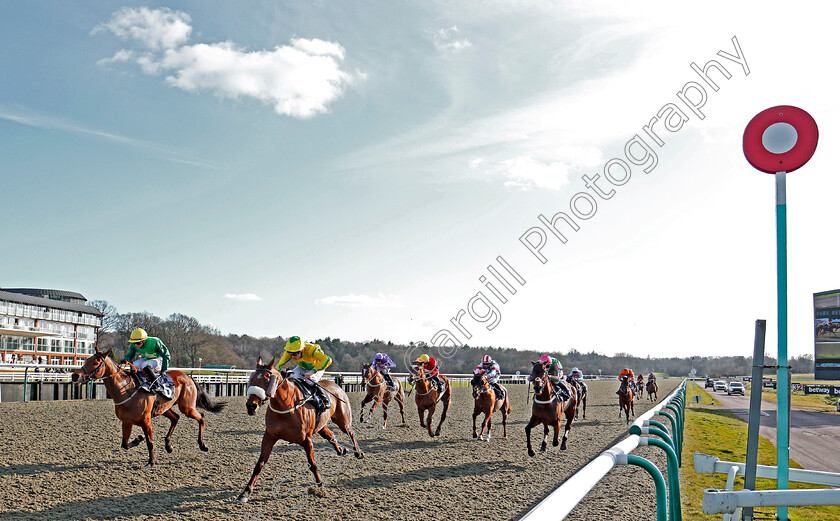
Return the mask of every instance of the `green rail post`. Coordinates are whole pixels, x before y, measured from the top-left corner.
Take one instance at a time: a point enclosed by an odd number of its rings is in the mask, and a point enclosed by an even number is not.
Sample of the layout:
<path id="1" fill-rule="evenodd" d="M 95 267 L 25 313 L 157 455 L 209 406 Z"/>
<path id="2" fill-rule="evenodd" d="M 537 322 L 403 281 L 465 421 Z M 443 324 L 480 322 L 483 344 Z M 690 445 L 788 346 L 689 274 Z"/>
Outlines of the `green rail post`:
<path id="1" fill-rule="evenodd" d="M 28 388 L 28 367 L 26 367 L 25 370 L 23 389 L 23 394 L 24 402 L 28 402 L 27 386 Z"/>
<path id="2" fill-rule="evenodd" d="M 672 426 L 672 430 L 674 438 L 676 439 L 678 435 L 678 425 L 676 419 L 672 415 L 667 412 L 661 410 L 657 413 L 664 416 L 668 418 Z M 681 468 L 681 460 L 680 456 L 681 452 L 681 447 L 678 447 L 674 441 L 670 444 L 673 446 L 678 456 L 678 461 Z"/>
<path id="3" fill-rule="evenodd" d="M 671 521 L 682 521 L 679 475 L 679 467 L 675 451 L 666 443 L 658 439 L 645 437 L 640 439 L 646 440 L 644 443 L 658 447 L 664 450 L 667 456 L 667 469 L 669 477 L 669 502 Z"/>
<path id="4" fill-rule="evenodd" d="M 657 521 L 668 521 L 667 517 L 665 483 L 663 476 L 657 467 L 649 461 L 641 457 L 633 455 L 627 455 L 627 464 L 639 466 L 645 469 L 654 479 L 656 495 L 657 501 L 656 500 Z"/>
<path id="5" fill-rule="evenodd" d="M 677 430 L 673 434 L 675 441 L 675 448 L 680 454 L 682 451 L 682 438 L 683 426 L 681 416 L 677 407 L 670 404 L 664 407 L 674 412 L 675 417 L 677 424 Z M 681 456 L 680 459 L 680 466 L 681 464 Z"/>

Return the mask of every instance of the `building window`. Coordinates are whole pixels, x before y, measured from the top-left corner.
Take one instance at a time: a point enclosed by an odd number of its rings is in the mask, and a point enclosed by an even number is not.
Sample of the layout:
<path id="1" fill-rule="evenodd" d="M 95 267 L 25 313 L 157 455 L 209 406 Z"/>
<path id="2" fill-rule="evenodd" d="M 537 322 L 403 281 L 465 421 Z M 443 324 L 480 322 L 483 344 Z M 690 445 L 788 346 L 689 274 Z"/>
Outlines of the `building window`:
<path id="1" fill-rule="evenodd" d="M 69 340 L 65 340 L 64 343 L 64 351 L 65 353 L 69 353 L 73 354 L 74 350 L 73 342 Z"/>
<path id="2" fill-rule="evenodd" d="M 21 339 L 21 349 L 27 351 L 33 351 L 34 349 L 34 339 L 31 337 L 25 337 Z"/>

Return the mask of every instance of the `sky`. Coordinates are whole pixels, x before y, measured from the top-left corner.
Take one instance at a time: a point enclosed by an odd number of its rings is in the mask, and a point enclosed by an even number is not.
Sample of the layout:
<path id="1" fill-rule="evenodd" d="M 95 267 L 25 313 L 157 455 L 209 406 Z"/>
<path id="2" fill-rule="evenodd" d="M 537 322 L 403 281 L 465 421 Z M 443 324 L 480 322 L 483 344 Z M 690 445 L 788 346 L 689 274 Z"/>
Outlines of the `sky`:
<path id="1" fill-rule="evenodd" d="M 789 354 L 814 353 L 812 293 L 840 288 L 840 241 L 834 241 L 832 215 L 840 185 L 830 151 L 838 147 L 838 100 L 833 59 L 838 8 L 833 3 L 715 2 L 686 6 L 665 2 L 437 1 L 409 2 L 316 0 L 311 2 L 1 2 L 0 11 L 0 208 L 3 216 L 0 287 L 41 287 L 81 292 L 90 300 L 107 300 L 120 312 L 183 313 L 228 334 L 427 343 L 450 350 L 462 345 L 661 356 L 751 356 L 756 318 L 768 320 L 767 354 L 776 355 L 776 248 L 774 179 L 745 161 L 742 134 L 751 117 L 777 104 L 799 106 L 815 118 L 820 139 L 812 160 L 787 176 Z"/>

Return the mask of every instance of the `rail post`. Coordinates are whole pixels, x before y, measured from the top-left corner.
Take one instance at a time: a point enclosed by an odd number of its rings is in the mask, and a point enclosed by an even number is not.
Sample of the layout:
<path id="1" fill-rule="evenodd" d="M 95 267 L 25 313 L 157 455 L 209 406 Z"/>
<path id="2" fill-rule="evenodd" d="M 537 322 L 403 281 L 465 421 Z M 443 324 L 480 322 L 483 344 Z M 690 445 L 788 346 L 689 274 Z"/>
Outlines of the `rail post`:
<path id="1" fill-rule="evenodd" d="M 645 437 L 640 437 L 640 445 L 650 445 L 658 447 L 664 450 L 667 456 L 667 469 L 669 480 L 668 487 L 669 503 L 670 521 L 682 521 L 680 485 L 679 482 L 679 466 L 676 454 L 673 449 L 666 443 L 658 439 Z"/>
<path id="2" fill-rule="evenodd" d="M 661 410 L 656 413 L 662 415 L 668 418 L 672 426 L 672 432 L 675 439 L 678 437 L 679 425 L 676 419 L 672 415 L 667 412 Z M 678 461 L 681 467 L 681 456 L 680 458 L 681 451 L 681 447 L 672 442 L 672 444 L 678 456 Z"/>
<path id="3" fill-rule="evenodd" d="M 631 455 L 618 455 L 616 458 L 616 464 L 628 464 L 642 467 L 649 473 L 654 480 L 656 495 L 656 501 L 657 521 L 668 521 L 667 517 L 665 483 L 663 476 L 657 467 L 651 462 L 644 458 L 630 454 Z"/>
<path id="4" fill-rule="evenodd" d="M 23 393 L 24 402 L 28 402 L 27 386 L 28 388 L 28 367 L 26 367 L 25 370 L 24 374 Z"/>

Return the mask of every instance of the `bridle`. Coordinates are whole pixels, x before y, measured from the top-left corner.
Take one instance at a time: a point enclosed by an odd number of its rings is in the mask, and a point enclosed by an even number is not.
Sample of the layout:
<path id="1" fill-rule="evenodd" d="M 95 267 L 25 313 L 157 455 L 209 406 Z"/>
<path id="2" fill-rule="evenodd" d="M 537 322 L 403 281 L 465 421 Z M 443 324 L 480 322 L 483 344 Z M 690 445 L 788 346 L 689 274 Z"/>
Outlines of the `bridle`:
<path id="1" fill-rule="evenodd" d="M 386 383 L 384 379 L 379 383 L 377 384 L 372 383 L 372 381 L 377 375 L 381 375 L 380 371 L 376 369 L 375 370 L 372 366 L 368 366 L 362 379 L 362 384 L 372 387 L 376 388 L 380 387 Z M 374 374 L 368 378 L 367 374 L 369 369 Z"/>
<path id="2" fill-rule="evenodd" d="M 476 375 L 481 378 L 481 386 L 479 391 L 479 386 L 474 384 L 472 385 L 476 394 L 480 395 L 489 393 L 492 389 L 489 383 L 484 374 Z"/>
<path id="3" fill-rule="evenodd" d="M 314 397 L 311 394 L 299 403 L 288 409 L 284 410 L 279 410 L 273 407 L 270 400 L 274 397 L 280 384 L 287 379 L 283 376 L 275 373 L 270 369 L 262 368 L 257 368 L 249 381 L 249 385 L 258 372 L 266 372 L 270 374 L 269 383 L 267 389 L 257 385 L 250 385 L 247 390 L 248 396 L 257 396 L 260 400 L 260 405 L 266 402 L 269 409 L 274 412 L 280 414 L 285 414 L 290 413 L 302 407 Z"/>
<path id="4" fill-rule="evenodd" d="M 104 380 L 113 378 L 125 370 L 119 370 L 111 375 L 105 376 L 105 371 L 107 367 L 105 359 L 108 355 L 105 353 L 96 353 L 93 357 L 97 357 L 100 362 L 98 366 L 92 371 L 87 371 L 84 365 L 80 368 L 82 375 L 77 383 L 82 384 L 88 383 L 93 380 L 102 379 Z M 102 371 L 102 375 L 96 375 L 100 370 Z"/>

